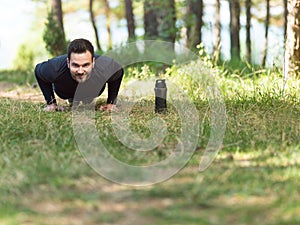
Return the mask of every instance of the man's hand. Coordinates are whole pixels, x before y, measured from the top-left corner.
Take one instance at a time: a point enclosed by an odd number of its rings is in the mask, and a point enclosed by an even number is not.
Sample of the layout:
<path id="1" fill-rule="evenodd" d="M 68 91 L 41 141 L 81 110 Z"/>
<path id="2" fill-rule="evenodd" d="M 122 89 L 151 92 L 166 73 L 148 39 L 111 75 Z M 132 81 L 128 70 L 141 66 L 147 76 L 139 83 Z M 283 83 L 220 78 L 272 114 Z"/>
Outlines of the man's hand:
<path id="1" fill-rule="evenodd" d="M 57 111 L 64 111 L 64 108 L 60 106 L 59 106 L 55 103 L 48 105 L 44 108 L 44 111 L 48 112 Z"/>
<path id="2" fill-rule="evenodd" d="M 107 104 L 105 105 L 101 105 L 99 108 L 100 111 L 108 111 L 109 112 L 116 109 L 116 105 L 112 104 Z"/>

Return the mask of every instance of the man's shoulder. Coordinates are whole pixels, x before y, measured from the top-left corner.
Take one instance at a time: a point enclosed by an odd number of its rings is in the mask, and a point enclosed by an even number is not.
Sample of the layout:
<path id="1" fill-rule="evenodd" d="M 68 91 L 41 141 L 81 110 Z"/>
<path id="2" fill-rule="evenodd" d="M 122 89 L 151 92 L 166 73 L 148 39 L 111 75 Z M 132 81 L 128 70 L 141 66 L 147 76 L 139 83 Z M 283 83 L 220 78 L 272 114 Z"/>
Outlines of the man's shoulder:
<path id="1" fill-rule="evenodd" d="M 101 55 L 95 55 L 95 61 L 96 67 L 103 69 L 106 68 L 110 67 L 117 68 L 121 68 L 121 65 L 112 58 L 107 56 Z"/>
<path id="2" fill-rule="evenodd" d="M 66 55 L 61 55 L 48 60 L 48 63 L 50 63 L 54 65 L 55 66 L 59 67 L 67 65 L 67 55 L 65 54 Z"/>
<path id="3" fill-rule="evenodd" d="M 54 79 L 55 79 L 67 71 L 68 71 L 67 62 L 67 55 L 61 55 L 47 60 L 37 65 L 38 69 L 39 67 L 38 71 L 42 76 L 46 76 L 53 80 Z"/>
<path id="4" fill-rule="evenodd" d="M 98 61 L 98 63 L 102 63 L 109 62 L 109 63 L 115 60 L 113 60 L 113 59 L 107 56 L 101 55 L 95 55 L 96 64 Z"/>
<path id="5" fill-rule="evenodd" d="M 98 77 L 103 77 L 107 80 L 114 74 L 121 69 L 122 69 L 122 66 L 112 58 L 111 57 L 100 55 L 102 56 L 95 56 L 95 66 L 93 71 L 97 78 Z"/>
<path id="6" fill-rule="evenodd" d="M 66 55 L 62 55 L 52 58 L 51 58 L 38 64 L 38 65 L 46 67 L 49 66 L 54 68 L 52 69 L 56 69 L 63 66 L 67 65 L 67 55 L 65 54 Z"/>

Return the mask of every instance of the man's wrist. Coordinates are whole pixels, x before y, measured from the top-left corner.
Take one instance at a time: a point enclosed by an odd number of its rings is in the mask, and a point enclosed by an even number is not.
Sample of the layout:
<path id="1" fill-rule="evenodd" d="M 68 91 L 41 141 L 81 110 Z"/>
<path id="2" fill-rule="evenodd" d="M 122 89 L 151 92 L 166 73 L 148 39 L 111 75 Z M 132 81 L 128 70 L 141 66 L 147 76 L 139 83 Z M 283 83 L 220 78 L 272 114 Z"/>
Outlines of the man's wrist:
<path id="1" fill-rule="evenodd" d="M 106 104 L 110 104 L 115 105 L 117 101 L 116 98 L 110 99 L 112 98 L 108 98 Z"/>
<path id="2" fill-rule="evenodd" d="M 56 105 L 57 107 L 57 103 L 56 102 L 54 103 L 48 103 L 46 104 L 47 106 Z"/>
<path id="3" fill-rule="evenodd" d="M 57 102 L 55 98 L 51 98 L 51 100 L 47 100 L 47 105 L 56 104 L 57 104 Z"/>

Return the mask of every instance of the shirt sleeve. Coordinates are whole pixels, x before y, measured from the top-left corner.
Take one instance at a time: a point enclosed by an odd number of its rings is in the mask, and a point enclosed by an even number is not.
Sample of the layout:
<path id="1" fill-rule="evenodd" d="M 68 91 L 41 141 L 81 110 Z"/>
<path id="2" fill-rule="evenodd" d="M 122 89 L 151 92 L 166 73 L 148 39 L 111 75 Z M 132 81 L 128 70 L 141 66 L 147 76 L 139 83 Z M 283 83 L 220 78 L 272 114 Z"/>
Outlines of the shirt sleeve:
<path id="1" fill-rule="evenodd" d="M 52 85 L 52 81 L 51 83 L 41 72 L 41 67 L 42 67 L 44 63 L 40 63 L 42 64 L 38 64 L 35 68 L 35 76 L 39 86 L 44 96 L 45 100 L 48 106 L 49 105 L 55 103 L 56 103 L 56 101 Z"/>
<path id="2" fill-rule="evenodd" d="M 122 80 L 124 72 L 124 71 L 125 70 L 121 69 L 111 76 L 111 78 L 107 81 L 108 85 L 108 93 L 107 104 L 116 104 L 118 94 Z"/>
<path id="3" fill-rule="evenodd" d="M 35 76 L 41 90 L 48 105 L 54 103 L 56 103 L 56 101 L 53 89 L 53 83 L 63 74 L 66 69 L 67 71 L 67 62 L 66 64 L 67 57 L 66 55 L 62 55 L 36 65 L 35 70 Z"/>

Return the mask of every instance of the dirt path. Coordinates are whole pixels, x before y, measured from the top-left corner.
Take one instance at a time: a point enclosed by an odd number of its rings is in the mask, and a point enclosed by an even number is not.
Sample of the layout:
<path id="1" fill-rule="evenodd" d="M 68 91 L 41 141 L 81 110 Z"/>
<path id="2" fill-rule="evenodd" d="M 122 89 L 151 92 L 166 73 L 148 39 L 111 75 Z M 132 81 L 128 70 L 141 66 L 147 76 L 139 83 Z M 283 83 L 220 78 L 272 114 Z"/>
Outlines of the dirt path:
<path id="1" fill-rule="evenodd" d="M 12 83 L 6 82 L 0 82 L 0 97 L 3 98 L 8 98 L 16 100 L 27 101 L 33 102 L 35 103 L 44 102 L 44 99 L 42 94 L 38 87 L 20 86 L 17 85 Z"/>

